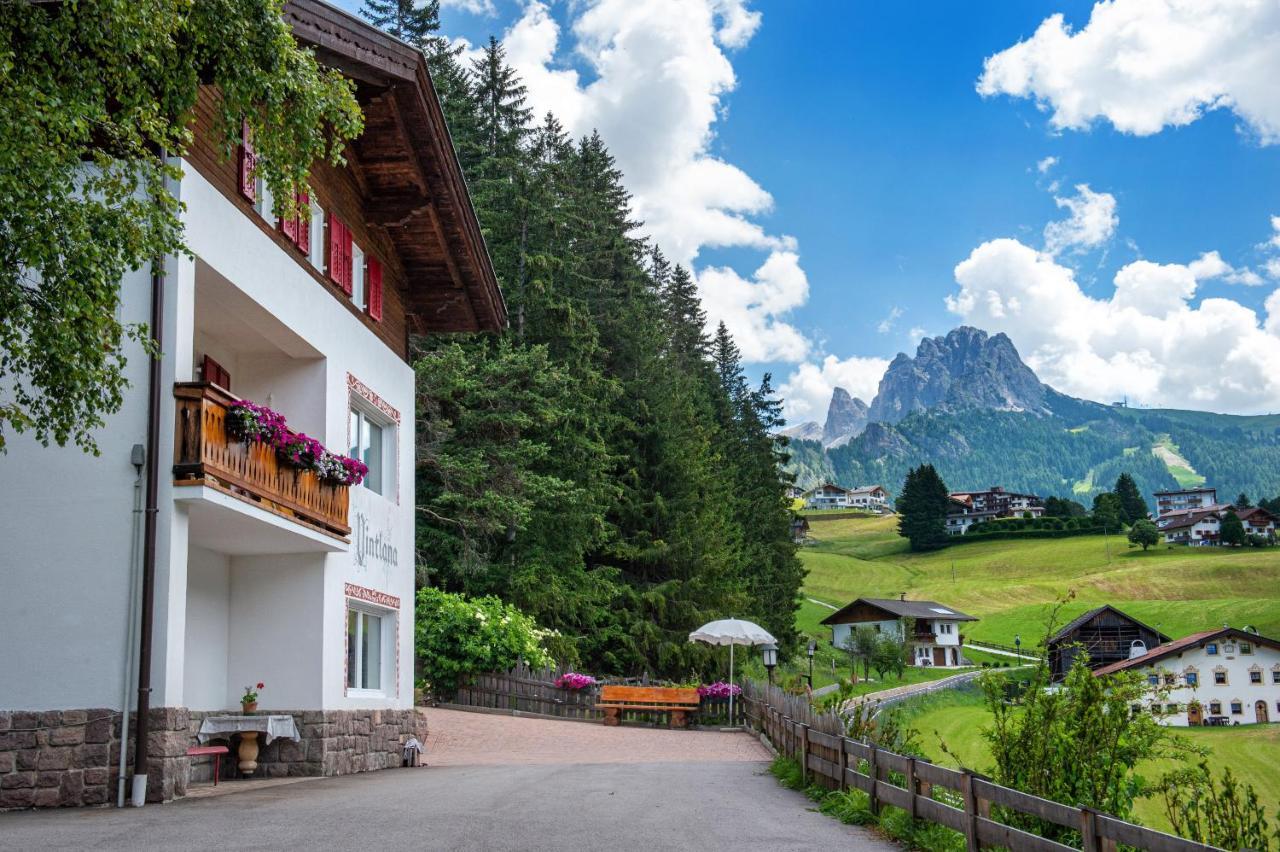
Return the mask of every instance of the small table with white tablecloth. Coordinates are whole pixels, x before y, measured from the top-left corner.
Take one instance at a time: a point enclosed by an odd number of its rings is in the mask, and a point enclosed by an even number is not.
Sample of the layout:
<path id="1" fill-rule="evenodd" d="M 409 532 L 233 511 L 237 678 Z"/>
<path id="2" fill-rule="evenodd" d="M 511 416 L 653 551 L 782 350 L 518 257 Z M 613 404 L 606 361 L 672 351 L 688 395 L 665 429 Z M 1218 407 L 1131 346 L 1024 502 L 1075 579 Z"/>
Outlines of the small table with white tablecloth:
<path id="1" fill-rule="evenodd" d="M 240 734 L 240 741 L 237 753 L 239 770 L 243 775 L 250 776 L 257 770 L 257 757 L 259 752 L 258 739 L 259 733 L 265 736 L 264 744 L 270 744 L 274 739 L 283 738 L 300 741 L 300 736 L 293 716 L 285 714 L 265 714 L 261 715 L 223 715 L 209 716 L 204 719 L 197 735 L 199 742 L 206 743 L 212 739 L 227 738 L 234 734 Z"/>

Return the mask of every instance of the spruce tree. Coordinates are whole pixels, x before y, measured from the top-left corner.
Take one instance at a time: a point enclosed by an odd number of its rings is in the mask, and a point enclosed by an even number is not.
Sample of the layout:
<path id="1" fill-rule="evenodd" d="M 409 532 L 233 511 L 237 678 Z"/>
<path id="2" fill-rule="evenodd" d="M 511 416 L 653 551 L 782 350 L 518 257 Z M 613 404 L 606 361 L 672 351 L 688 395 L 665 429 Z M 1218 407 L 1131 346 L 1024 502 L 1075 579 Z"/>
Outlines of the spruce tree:
<path id="1" fill-rule="evenodd" d="M 1146 518 L 1149 510 L 1132 476 L 1126 472 L 1119 475 L 1115 485 L 1114 492 L 1119 500 L 1122 520 L 1127 524 L 1132 524 L 1138 520 Z"/>
<path id="2" fill-rule="evenodd" d="M 1245 492 L 1241 492 L 1237 497 L 1234 505 L 1238 509 L 1244 509 L 1251 508 L 1252 506 L 1250 499 Z"/>
<path id="3" fill-rule="evenodd" d="M 365 0 L 359 14 L 372 24 L 425 53 L 443 39 L 435 35 L 439 29 L 439 0 Z"/>
<path id="4" fill-rule="evenodd" d="M 946 486 L 932 464 L 924 464 L 909 471 L 896 505 L 899 516 L 899 534 L 909 540 L 912 551 L 934 550 L 946 546 L 949 537 L 944 526 L 949 503 L 949 494 Z"/>
<path id="5" fill-rule="evenodd" d="M 1104 492 L 1095 496 L 1091 515 L 1095 525 L 1102 527 L 1107 531 L 1119 532 L 1123 524 L 1124 518 L 1123 507 L 1118 496 L 1112 492 Z"/>

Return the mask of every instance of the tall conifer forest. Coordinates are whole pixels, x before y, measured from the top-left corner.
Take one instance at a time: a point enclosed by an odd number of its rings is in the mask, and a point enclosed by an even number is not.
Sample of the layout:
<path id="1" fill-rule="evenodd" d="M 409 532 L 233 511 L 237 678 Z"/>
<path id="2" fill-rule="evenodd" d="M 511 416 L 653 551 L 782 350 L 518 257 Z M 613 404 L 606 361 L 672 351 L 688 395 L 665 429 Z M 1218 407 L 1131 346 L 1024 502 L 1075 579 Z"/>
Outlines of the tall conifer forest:
<path id="1" fill-rule="evenodd" d="M 501 335 L 417 339 L 417 555 L 419 583 L 474 595 L 495 594 L 562 635 L 556 644 L 561 660 L 598 673 L 682 677 L 715 670 L 713 650 L 687 641 L 689 631 L 714 618 L 735 616 L 759 621 L 791 651 L 797 641 L 794 618 L 803 571 L 790 538 L 790 508 L 780 470 L 786 451 L 772 436 L 781 423 L 780 404 L 767 377 L 756 387 L 745 378 L 738 349 L 723 325 L 710 335 L 692 275 L 639 236 L 621 174 L 597 133 L 573 140 L 552 114 L 535 118 L 500 42 L 492 39 L 474 64 L 438 36 L 437 4 L 381 0 L 365 5 L 367 19 L 424 50 L 510 312 L 510 328 Z"/>

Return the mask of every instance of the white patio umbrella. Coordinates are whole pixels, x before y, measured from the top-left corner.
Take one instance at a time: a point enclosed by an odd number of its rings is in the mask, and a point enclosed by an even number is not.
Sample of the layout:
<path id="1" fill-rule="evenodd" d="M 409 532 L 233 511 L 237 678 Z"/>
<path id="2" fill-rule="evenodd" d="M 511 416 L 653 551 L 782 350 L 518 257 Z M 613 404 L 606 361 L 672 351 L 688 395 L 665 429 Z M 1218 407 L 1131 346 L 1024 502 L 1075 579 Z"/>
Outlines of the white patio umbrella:
<path id="1" fill-rule="evenodd" d="M 728 645 L 730 649 L 730 687 L 734 685 L 734 645 L 752 646 L 770 644 L 776 644 L 776 639 L 763 628 L 753 622 L 732 618 L 707 623 L 688 635 L 691 642 L 703 642 L 714 645 Z M 733 718 L 733 693 L 730 689 L 729 714 L 730 723 Z"/>

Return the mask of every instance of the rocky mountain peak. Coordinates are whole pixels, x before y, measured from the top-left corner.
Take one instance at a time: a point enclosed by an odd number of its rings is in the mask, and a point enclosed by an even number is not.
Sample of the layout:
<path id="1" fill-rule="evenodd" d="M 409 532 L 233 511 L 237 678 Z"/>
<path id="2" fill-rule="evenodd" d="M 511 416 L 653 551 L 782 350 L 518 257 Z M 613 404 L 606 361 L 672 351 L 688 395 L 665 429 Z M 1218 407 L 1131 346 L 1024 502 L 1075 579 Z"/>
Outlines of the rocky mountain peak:
<path id="1" fill-rule="evenodd" d="M 831 447 L 839 446 L 860 434 L 867 426 L 869 407 L 860 399 L 852 396 L 843 387 L 836 387 L 832 395 L 822 436 L 824 446 Z"/>
<path id="2" fill-rule="evenodd" d="M 944 407 L 955 409 L 968 408 L 1049 413 L 1048 396 L 1049 390 L 1023 362 L 1011 340 L 1004 333 L 990 335 L 979 329 L 962 325 L 944 336 L 922 339 L 913 358 L 901 352 L 887 369 L 869 411 L 870 421 L 896 423 L 915 411 Z"/>

